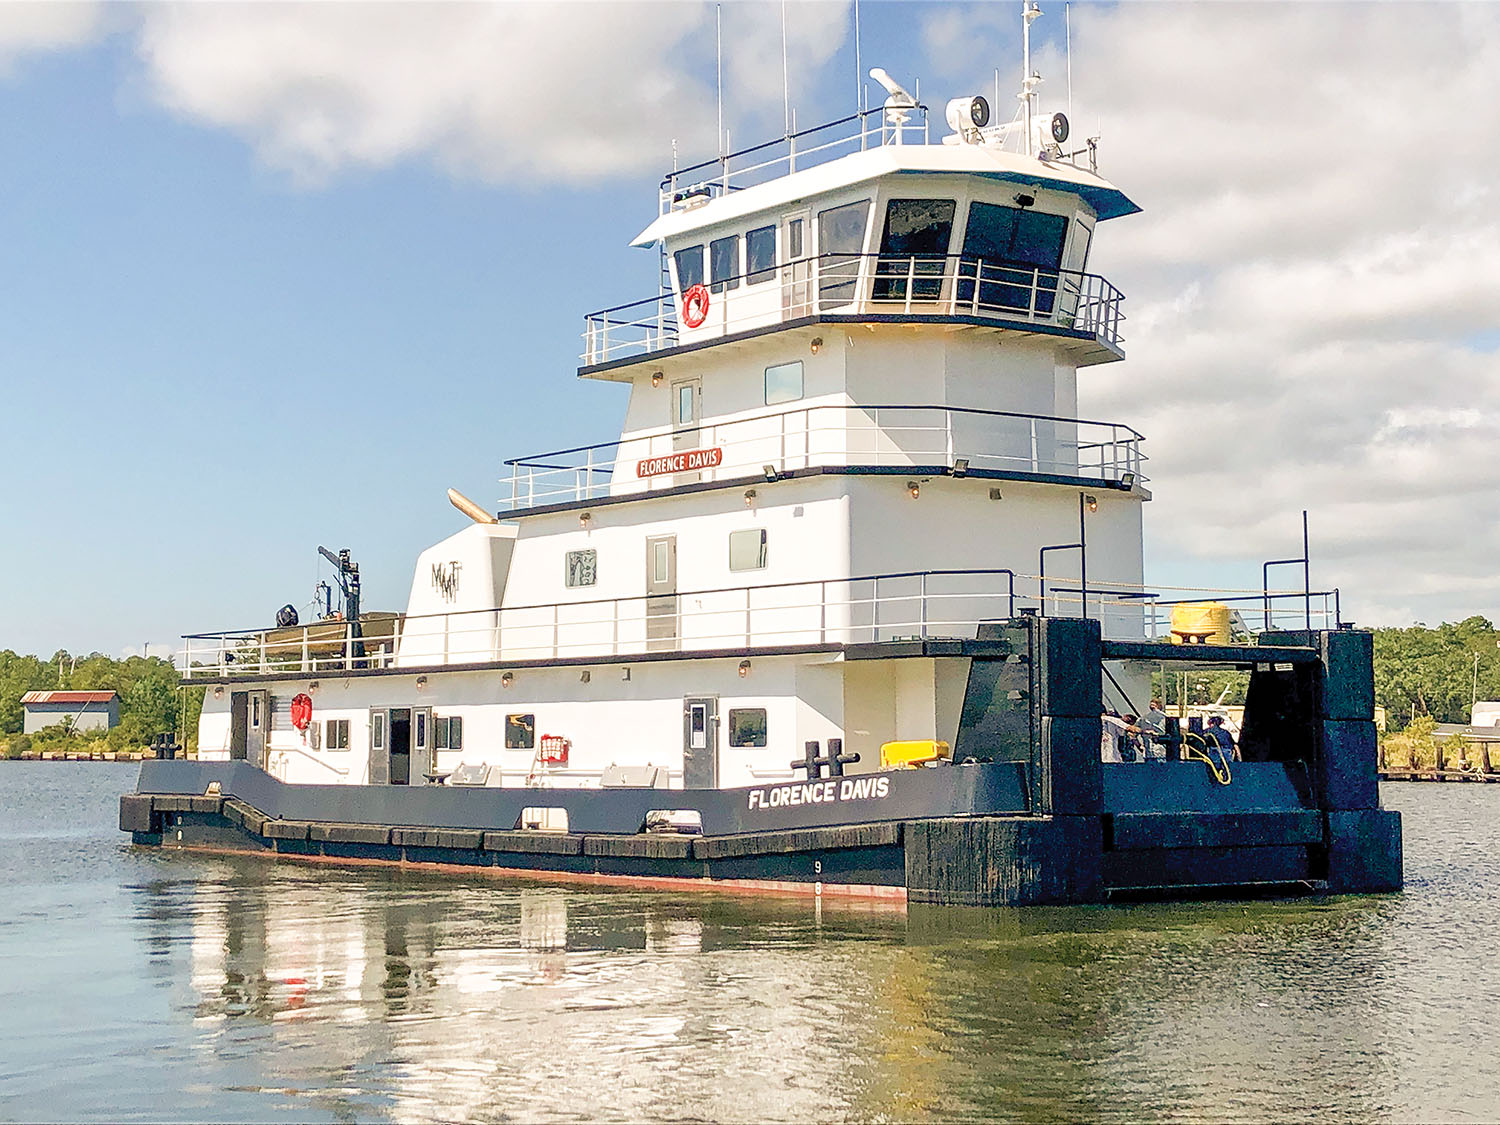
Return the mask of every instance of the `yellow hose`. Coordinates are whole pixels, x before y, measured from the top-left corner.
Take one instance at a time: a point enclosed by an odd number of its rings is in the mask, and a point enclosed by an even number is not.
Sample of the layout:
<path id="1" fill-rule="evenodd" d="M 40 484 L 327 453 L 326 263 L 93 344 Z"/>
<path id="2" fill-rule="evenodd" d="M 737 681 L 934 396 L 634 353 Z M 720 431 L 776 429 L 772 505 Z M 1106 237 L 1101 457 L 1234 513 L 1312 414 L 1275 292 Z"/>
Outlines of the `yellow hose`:
<path id="1" fill-rule="evenodd" d="M 1232 779 L 1229 762 L 1222 749 L 1216 742 L 1211 742 L 1203 737 L 1192 732 L 1183 732 L 1183 752 L 1185 759 L 1201 761 L 1206 764 L 1217 783 L 1226 786 L 1231 784 Z M 1189 740 L 1202 744 L 1203 749 L 1199 750 L 1189 744 Z M 1219 759 L 1217 764 L 1209 754 L 1209 750 L 1217 754 Z"/>

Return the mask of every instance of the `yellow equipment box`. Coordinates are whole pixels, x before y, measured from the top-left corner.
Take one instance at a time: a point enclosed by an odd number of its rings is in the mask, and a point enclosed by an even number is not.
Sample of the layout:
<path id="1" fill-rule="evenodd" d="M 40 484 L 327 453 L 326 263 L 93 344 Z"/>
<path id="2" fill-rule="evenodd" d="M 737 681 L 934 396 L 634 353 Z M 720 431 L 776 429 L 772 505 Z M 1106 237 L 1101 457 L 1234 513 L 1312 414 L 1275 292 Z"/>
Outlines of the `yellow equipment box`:
<path id="1" fill-rule="evenodd" d="M 881 747 L 881 768 L 912 767 L 942 759 L 951 759 L 951 749 L 948 742 L 929 740 L 886 742 Z"/>

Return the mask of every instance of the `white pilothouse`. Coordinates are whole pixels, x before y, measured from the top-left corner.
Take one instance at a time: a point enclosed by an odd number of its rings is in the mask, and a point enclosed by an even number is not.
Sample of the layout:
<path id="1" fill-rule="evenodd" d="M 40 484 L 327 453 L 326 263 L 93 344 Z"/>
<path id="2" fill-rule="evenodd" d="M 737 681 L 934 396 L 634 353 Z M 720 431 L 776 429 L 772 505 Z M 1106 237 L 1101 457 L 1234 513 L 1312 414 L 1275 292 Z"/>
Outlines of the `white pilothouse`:
<path id="1" fill-rule="evenodd" d="M 808 743 L 839 746 L 848 775 L 952 755 L 969 668 L 958 643 L 1025 611 L 1100 618 L 1106 637 L 1142 638 L 1141 603 L 1103 593 L 1138 591 L 1142 584 L 1140 435 L 1124 423 L 1081 420 L 1076 407 L 1079 369 L 1122 359 L 1120 292 L 1087 268 L 1096 225 L 1138 208 L 1096 172 L 1093 142 L 1071 152 L 1066 117 L 1034 118 L 1030 83 L 1018 124 L 991 128 L 984 98 L 957 98 L 946 107 L 950 134 L 931 141 L 925 109 L 882 71 L 872 72 L 891 94 L 882 108 L 664 178 L 659 213 L 634 242 L 661 251 L 659 295 L 587 316 L 580 376 L 630 385 L 625 421 L 617 441 L 514 459 L 497 515 L 455 497 L 474 522 L 420 555 L 404 616 L 332 621 L 186 639 L 186 677 L 210 683 L 199 733 L 199 758 L 244 758 L 291 783 L 592 787 L 625 777 L 656 786 L 731 789 L 793 780 Z"/>

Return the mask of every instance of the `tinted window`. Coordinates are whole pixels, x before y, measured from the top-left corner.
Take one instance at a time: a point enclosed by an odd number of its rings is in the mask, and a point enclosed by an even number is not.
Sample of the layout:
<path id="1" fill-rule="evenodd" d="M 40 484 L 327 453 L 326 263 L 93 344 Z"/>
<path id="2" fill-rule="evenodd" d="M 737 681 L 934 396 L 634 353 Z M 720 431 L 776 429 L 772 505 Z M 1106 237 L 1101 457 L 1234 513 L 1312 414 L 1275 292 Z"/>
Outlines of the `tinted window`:
<path id="1" fill-rule="evenodd" d="M 963 248 L 965 257 L 1054 269 L 1060 268 L 1067 223 L 1066 217 L 1030 210 L 976 202 L 971 204 Z"/>
<path id="2" fill-rule="evenodd" d="M 725 238 L 710 242 L 711 292 L 719 293 L 739 286 L 738 235 Z"/>
<path id="3" fill-rule="evenodd" d="M 512 749 L 533 749 L 535 742 L 535 723 L 534 714 L 507 714 L 505 721 L 505 747 Z"/>
<path id="4" fill-rule="evenodd" d="M 867 200 L 819 212 L 818 217 L 819 293 L 822 306 L 836 306 L 851 303 L 854 298 L 860 260 L 858 256 L 863 251 L 865 231 L 870 204 Z"/>
<path id="5" fill-rule="evenodd" d="M 1030 210 L 977 202 L 971 204 L 963 245 L 964 264 L 957 297 L 960 304 L 974 299 L 973 277 L 979 276 L 978 305 L 1009 308 L 1049 315 L 1054 306 L 1058 277 L 1054 271 L 1060 268 L 1067 225 L 1066 217 Z"/>
<path id="6" fill-rule="evenodd" d="M 565 583 L 568 588 L 592 586 L 597 582 L 597 552 L 591 549 L 566 552 L 565 560 Z"/>
<path id="7" fill-rule="evenodd" d="M 463 721 L 461 717 L 434 717 L 434 725 L 435 745 L 438 750 L 462 750 L 462 729 Z"/>
<path id="8" fill-rule="evenodd" d="M 732 708 L 729 712 L 729 746 L 734 747 L 765 747 L 767 743 L 767 711 L 763 708 Z"/>
<path id="9" fill-rule="evenodd" d="M 765 368 L 765 404 L 770 405 L 800 399 L 803 395 L 803 369 L 801 360 L 772 366 Z"/>
<path id="10" fill-rule="evenodd" d="M 935 300 L 941 295 L 942 282 L 940 276 L 923 278 L 919 275 L 942 275 L 951 236 L 956 207 L 953 200 L 892 200 L 888 205 L 873 293 L 875 299 L 906 300 L 909 277 L 914 299 Z"/>
<path id="11" fill-rule="evenodd" d="M 767 565 L 767 532 L 763 529 L 747 529 L 739 531 L 731 532 L 729 538 L 729 565 L 731 571 L 744 571 L 762 569 Z"/>
<path id="12" fill-rule="evenodd" d="M 746 258 L 747 284 L 755 284 L 772 279 L 774 275 L 775 251 L 775 226 L 767 226 L 749 232 L 746 236 Z"/>
<path id="13" fill-rule="evenodd" d="M 693 286 L 702 283 L 704 279 L 703 258 L 703 249 L 702 244 L 677 251 L 674 256 L 680 293 L 684 293 Z"/>

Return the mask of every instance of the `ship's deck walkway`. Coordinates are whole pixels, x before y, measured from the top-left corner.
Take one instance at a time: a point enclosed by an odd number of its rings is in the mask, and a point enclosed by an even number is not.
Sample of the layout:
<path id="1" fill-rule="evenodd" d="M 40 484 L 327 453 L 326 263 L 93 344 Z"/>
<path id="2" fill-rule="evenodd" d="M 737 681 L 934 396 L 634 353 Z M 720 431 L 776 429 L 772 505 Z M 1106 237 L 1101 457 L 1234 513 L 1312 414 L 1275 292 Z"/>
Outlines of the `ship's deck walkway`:
<path id="1" fill-rule="evenodd" d="M 687 325 L 673 293 L 667 292 L 586 315 L 580 371 L 590 373 L 680 348 L 695 347 L 804 322 L 832 320 L 966 323 L 1068 336 L 1080 340 L 1079 365 L 1121 359 L 1122 293 L 1101 275 L 959 256 L 840 253 L 813 256 L 712 282 L 701 324 Z"/>
<path id="2" fill-rule="evenodd" d="M 508 459 L 509 495 L 501 498 L 501 511 L 519 511 L 558 504 L 636 497 L 693 483 L 727 483 L 758 479 L 772 481 L 784 474 L 819 468 L 1048 479 L 1126 489 L 1145 481 L 1141 434 L 1124 423 L 953 407 L 906 405 L 857 406 L 831 403 L 763 413 L 679 429 L 630 435 L 614 441 Z"/>
<path id="3" fill-rule="evenodd" d="M 1027 612 L 1077 616 L 1084 604 L 1078 589 L 1048 581 L 1043 602 L 1039 577 L 997 568 L 896 573 L 681 592 L 672 596 L 640 596 L 496 608 L 385 620 L 356 641 L 343 623 L 323 621 L 289 627 L 197 634 L 184 637 L 178 665 L 185 681 L 207 681 L 354 670 L 415 671 L 435 668 L 564 663 L 788 652 L 877 650 L 893 656 L 939 654 L 945 643 L 982 640 L 984 626 Z M 1099 617 L 1117 659 L 1157 659 L 1164 646 L 1140 638 L 1166 636 L 1172 602 L 1153 592 L 1108 585 L 1087 590 L 1087 615 Z M 1308 625 L 1337 619 L 1337 594 L 1297 590 L 1223 600 L 1263 603 L 1267 620 L 1289 600 Z M 1266 649 L 1184 646 L 1165 654 L 1179 660 L 1192 650 L 1205 660 L 1266 660 Z M 1193 600 L 1215 595 L 1195 590 Z M 963 655 L 957 644 L 948 655 Z"/>

